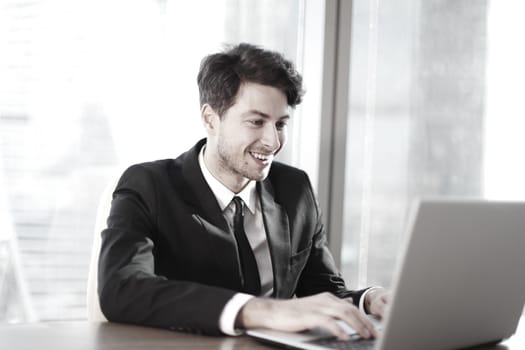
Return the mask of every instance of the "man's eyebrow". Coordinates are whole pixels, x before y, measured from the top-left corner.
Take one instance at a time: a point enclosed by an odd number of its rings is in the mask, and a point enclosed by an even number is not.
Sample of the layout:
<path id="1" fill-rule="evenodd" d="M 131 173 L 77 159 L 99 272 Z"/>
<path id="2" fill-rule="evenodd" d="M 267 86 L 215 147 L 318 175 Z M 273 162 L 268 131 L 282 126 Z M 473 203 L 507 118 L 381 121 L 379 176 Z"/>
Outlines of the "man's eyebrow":
<path id="1" fill-rule="evenodd" d="M 261 111 L 254 109 L 251 110 L 247 111 L 241 115 L 243 116 L 241 117 L 247 117 L 254 114 L 267 119 L 271 116 Z M 290 116 L 288 115 L 284 115 L 278 118 L 281 120 L 286 119 L 290 119 Z"/>

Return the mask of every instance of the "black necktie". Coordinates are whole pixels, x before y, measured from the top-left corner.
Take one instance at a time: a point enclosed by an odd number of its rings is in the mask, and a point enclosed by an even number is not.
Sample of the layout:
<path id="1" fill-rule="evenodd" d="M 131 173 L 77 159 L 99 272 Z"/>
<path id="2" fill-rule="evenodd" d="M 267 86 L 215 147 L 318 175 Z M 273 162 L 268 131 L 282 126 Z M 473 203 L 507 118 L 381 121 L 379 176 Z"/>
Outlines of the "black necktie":
<path id="1" fill-rule="evenodd" d="M 240 197 L 235 196 L 232 201 L 235 205 L 235 211 L 233 223 L 234 223 L 234 234 L 237 242 L 237 246 L 242 270 L 242 284 L 244 292 L 256 295 L 260 294 L 260 279 L 256 261 L 245 232 L 244 227 L 244 221 L 243 202 Z"/>

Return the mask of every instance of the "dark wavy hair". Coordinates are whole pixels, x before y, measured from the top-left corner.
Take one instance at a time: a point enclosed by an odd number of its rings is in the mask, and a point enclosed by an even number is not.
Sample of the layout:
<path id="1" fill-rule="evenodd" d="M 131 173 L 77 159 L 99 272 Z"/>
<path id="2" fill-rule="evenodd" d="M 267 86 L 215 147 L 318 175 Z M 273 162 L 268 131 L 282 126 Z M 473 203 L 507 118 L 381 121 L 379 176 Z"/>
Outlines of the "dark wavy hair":
<path id="1" fill-rule="evenodd" d="M 221 116 L 235 103 L 235 98 L 242 83 L 248 82 L 271 86 L 279 89 L 286 95 L 288 105 L 294 107 L 300 103 L 304 92 L 302 86 L 302 78 L 291 61 L 285 59 L 280 53 L 263 49 L 247 43 L 242 43 L 235 46 L 228 46 L 225 51 L 209 55 L 202 59 L 197 79 L 199 89 L 201 106 L 207 103 Z"/>

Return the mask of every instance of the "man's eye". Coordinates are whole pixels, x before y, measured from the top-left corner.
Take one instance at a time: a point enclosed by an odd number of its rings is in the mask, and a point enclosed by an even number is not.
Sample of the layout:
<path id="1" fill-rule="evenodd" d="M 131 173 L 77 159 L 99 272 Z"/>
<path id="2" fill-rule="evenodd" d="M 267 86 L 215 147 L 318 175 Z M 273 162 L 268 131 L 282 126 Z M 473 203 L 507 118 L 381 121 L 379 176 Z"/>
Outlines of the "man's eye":
<path id="1" fill-rule="evenodd" d="M 261 126 L 263 125 L 263 121 L 261 120 L 253 120 L 249 122 L 252 122 L 250 123 L 256 126 Z"/>
<path id="2" fill-rule="evenodd" d="M 279 122 L 276 124 L 276 128 L 279 130 L 280 130 L 284 129 L 287 125 L 287 123 L 285 122 Z"/>

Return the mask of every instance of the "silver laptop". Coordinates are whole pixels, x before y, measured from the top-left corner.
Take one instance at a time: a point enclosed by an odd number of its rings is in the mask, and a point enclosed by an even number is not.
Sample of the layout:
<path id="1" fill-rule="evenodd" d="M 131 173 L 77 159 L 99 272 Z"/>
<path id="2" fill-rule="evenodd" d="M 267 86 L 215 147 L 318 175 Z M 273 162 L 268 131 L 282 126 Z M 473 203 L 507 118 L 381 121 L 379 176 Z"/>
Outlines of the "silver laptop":
<path id="1" fill-rule="evenodd" d="M 359 349 L 364 348 L 377 350 L 436 349 L 454 349 L 489 343 L 496 343 L 514 334 L 522 312 L 525 300 L 525 202 L 511 202 L 457 199 L 427 199 L 415 203 L 409 219 L 406 243 L 394 276 L 393 302 L 381 326 L 378 339 L 371 341 L 361 339 L 356 335 L 352 336 L 353 340 L 343 344 L 321 330 L 298 333 L 290 333 L 265 330 L 249 330 L 248 335 L 267 342 L 297 349 Z"/>

